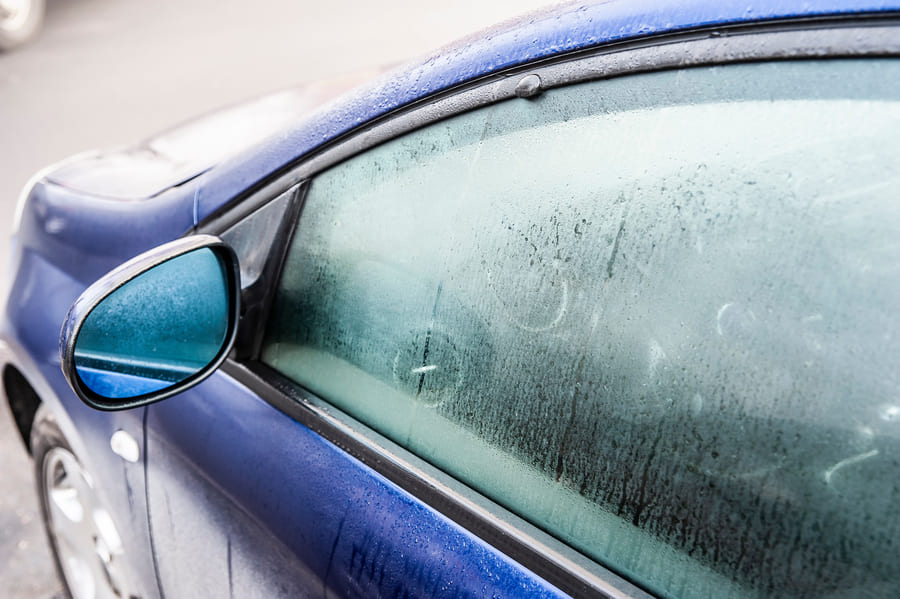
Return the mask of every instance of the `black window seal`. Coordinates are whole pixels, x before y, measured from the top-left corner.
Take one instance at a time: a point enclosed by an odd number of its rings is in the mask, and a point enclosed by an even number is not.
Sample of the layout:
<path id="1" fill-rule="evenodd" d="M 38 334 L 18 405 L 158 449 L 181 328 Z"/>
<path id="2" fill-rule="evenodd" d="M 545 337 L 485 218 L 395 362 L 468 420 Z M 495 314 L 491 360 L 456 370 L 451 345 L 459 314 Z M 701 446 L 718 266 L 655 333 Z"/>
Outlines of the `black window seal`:
<path id="1" fill-rule="evenodd" d="M 761 24 L 714 27 L 617 44 L 561 55 L 484 77 L 423 100 L 378 119 L 305 156 L 248 189 L 205 220 L 197 230 L 208 234 L 224 230 L 294 185 L 302 184 L 303 198 L 311 180 L 317 173 L 382 143 L 457 114 L 516 97 L 523 97 L 579 82 L 674 69 L 756 62 L 900 56 L 900 12 L 880 15 L 850 16 L 777 21 Z M 501 519 L 494 514 L 508 511 L 470 490 L 467 494 L 441 481 L 452 477 L 429 475 L 426 462 L 316 397 L 258 361 L 261 336 L 246 359 L 229 358 L 221 369 L 280 411 L 304 425 L 544 579 L 572 596 L 618 598 L 651 596 L 626 579 L 515 517 Z M 278 242 L 286 245 L 279 251 L 273 250 L 275 265 L 267 269 L 270 288 L 266 303 L 270 306 L 295 227 Z M 523 94 L 521 82 L 532 74 L 540 80 L 538 89 Z M 477 496 L 492 509 L 483 509 L 471 502 L 469 495 Z M 266 320 L 260 320 L 253 326 L 261 330 Z M 296 211 L 303 212 L 300 200 Z"/>

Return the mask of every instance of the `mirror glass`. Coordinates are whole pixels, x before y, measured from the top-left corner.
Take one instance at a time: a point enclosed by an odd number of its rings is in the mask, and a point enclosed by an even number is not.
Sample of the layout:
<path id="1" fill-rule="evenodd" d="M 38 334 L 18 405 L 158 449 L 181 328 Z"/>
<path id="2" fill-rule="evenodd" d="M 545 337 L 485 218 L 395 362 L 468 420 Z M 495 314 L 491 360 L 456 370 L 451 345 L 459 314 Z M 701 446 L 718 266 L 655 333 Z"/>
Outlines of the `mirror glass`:
<path id="1" fill-rule="evenodd" d="M 229 322 L 229 291 L 226 267 L 219 255 L 209 248 L 202 248 L 178 256 L 157 265 L 127 282 L 98 303 L 85 319 L 74 344 L 74 360 L 77 373 L 86 387 L 98 395 L 110 399 L 131 398 L 171 387 L 201 371 L 215 359 L 226 342 Z"/>

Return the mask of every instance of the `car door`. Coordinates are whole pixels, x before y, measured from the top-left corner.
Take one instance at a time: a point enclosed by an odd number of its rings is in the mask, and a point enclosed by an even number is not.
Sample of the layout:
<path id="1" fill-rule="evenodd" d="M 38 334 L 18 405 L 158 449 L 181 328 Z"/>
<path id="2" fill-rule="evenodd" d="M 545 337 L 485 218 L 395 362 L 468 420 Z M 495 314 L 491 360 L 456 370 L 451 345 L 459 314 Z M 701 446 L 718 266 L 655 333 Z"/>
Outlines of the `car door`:
<path id="1" fill-rule="evenodd" d="M 348 453 L 346 444 L 327 441 L 313 430 L 317 416 L 311 412 L 288 416 L 258 395 L 259 380 L 233 362 L 231 376 L 255 379 L 251 389 L 228 376 L 218 375 L 174 399 L 148 407 L 146 452 L 150 520 L 157 571 L 166 597 L 218 596 L 263 597 L 514 595 L 545 597 L 562 596 L 558 589 L 420 502 Z M 295 210 L 303 189 L 295 186 L 221 235 L 240 253 L 246 316 L 253 313 L 259 283 L 267 283 L 266 262 L 282 234 L 281 225 Z M 283 408 L 283 400 L 264 390 L 265 399 Z"/>
<path id="2" fill-rule="evenodd" d="M 900 67 L 896 58 L 856 57 L 849 30 L 804 25 L 796 31 L 752 30 L 718 46 L 715 37 L 612 52 L 521 70 L 403 113 L 331 148 L 201 228 L 231 239 L 247 272 L 242 343 L 221 372 L 183 395 L 147 409 L 148 492 L 155 552 L 165 596 L 227 594 L 246 596 L 643 596 L 884 596 L 900 593 L 900 577 L 893 562 L 900 453 L 895 362 L 900 352 L 896 182 L 900 179 Z M 889 25 L 878 39 L 898 39 Z"/>

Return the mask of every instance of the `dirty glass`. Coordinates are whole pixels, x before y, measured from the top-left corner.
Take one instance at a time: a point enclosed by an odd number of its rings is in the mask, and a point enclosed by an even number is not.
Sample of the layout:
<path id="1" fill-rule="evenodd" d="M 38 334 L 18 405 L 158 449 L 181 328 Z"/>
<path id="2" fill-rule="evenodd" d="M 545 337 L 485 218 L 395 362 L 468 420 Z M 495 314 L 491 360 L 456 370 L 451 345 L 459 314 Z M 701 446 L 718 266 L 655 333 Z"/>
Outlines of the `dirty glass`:
<path id="1" fill-rule="evenodd" d="M 654 592 L 671 597 L 841 597 L 900 596 L 900 513 L 900 123 L 900 63 L 887 59 L 762 63 L 662 72 L 573 85 L 530 99 L 513 99 L 430 125 L 337 165 L 314 179 L 279 287 L 262 354 L 265 363 L 584 554 Z"/>

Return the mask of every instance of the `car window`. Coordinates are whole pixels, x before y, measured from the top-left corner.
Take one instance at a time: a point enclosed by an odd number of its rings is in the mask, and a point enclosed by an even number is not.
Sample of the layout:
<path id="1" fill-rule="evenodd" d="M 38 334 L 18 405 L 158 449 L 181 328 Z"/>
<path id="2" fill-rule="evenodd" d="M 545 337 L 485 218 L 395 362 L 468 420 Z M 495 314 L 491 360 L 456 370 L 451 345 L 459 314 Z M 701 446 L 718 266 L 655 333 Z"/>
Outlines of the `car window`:
<path id="1" fill-rule="evenodd" d="M 264 363 L 591 558 L 659 594 L 683 597 L 897 594 L 900 589 L 895 561 L 900 497 L 900 200 L 900 64 L 888 59 L 761 63 L 667 71 L 571 85 L 528 99 L 508 100 L 435 123 L 346 160 L 313 179 L 281 279 L 260 357 Z"/>

